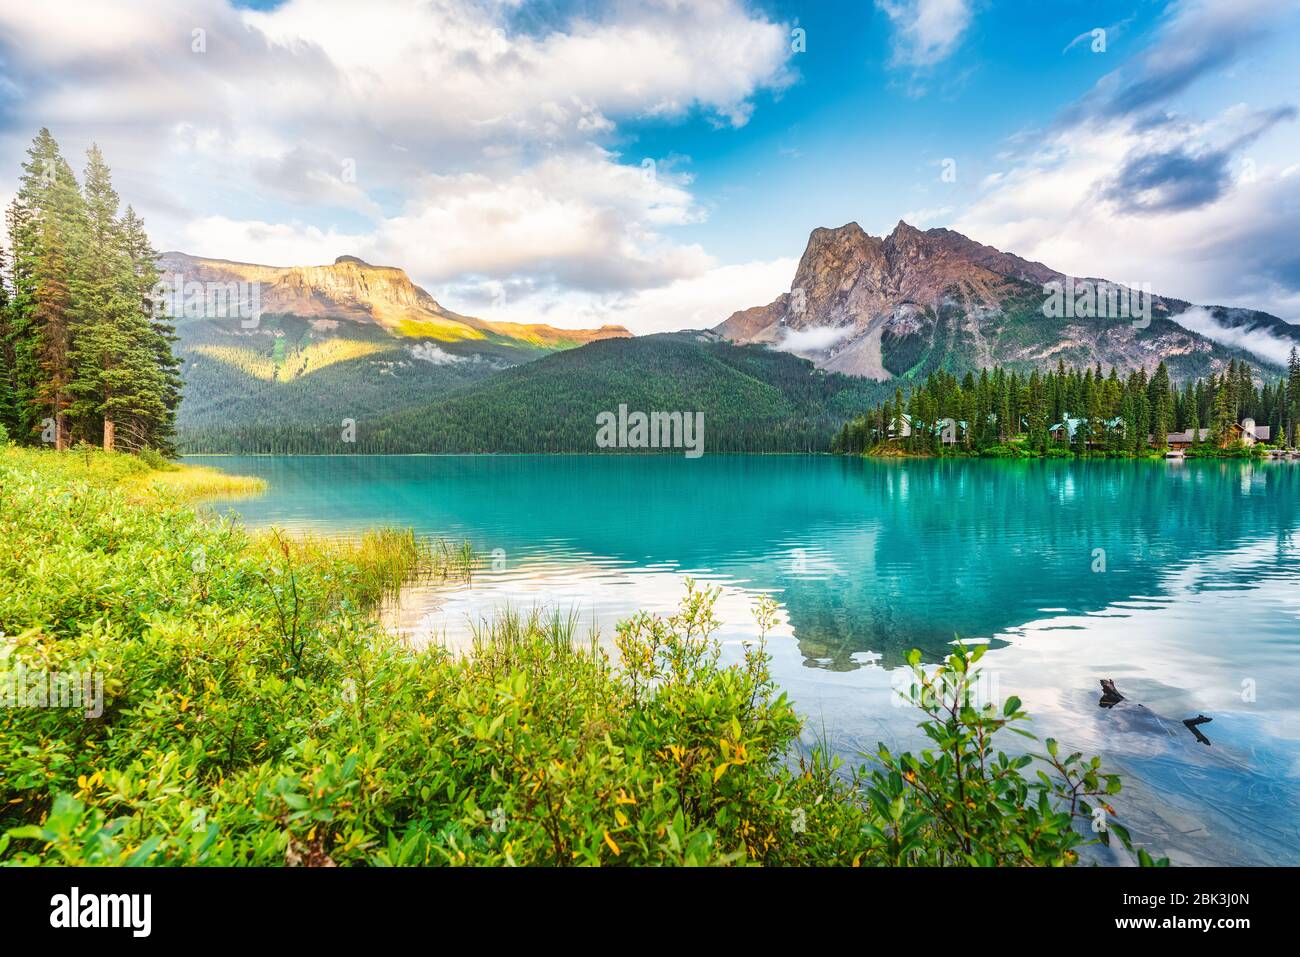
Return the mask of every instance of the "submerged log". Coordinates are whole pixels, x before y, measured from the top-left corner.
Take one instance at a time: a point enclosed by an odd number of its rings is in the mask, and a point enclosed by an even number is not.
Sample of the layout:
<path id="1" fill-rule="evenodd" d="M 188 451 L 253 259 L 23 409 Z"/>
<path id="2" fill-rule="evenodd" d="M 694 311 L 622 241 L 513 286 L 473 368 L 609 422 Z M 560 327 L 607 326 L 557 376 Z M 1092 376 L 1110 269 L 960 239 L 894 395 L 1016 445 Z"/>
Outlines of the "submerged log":
<path id="1" fill-rule="evenodd" d="M 1099 679 L 1102 691 L 1098 704 L 1103 709 L 1110 709 L 1127 700 L 1117 689 L 1112 679 Z M 1199 715 L 1194 718 L 1183 719 L 1182 723 L 1196 738 L 1199 742 L 1207 746 L 1211 746 L 1211 741 L 1200 731 L 1198 726 L 1212 721 L 1213 719 L 1204 715 Z M 1161 724 L 1168 724 L 1161 717 L 1140 704 L 1130 705 L 1149 715 Z"/>
<path id="2" fill-rule="evenodd" d="M 1103 691 L 1099 704 L 1102 708 L 1110 708 L 1122 701 L 1125 700 L 1123 695 L 1119 693 L 1111 679 L 1101 679 L 1100 683 Z"/>
<path id="3" fill-rule="evenodd" d="M 1195 718 L 1184 719 L 1184 724 L 1196 737 L 1201 743 L 1207 746 L 1211 745 L 1209 739 L 1199 730 L 1198 725 L 1210 722 L 1214 719 L 1203 715 L 1199 715 Z"/>

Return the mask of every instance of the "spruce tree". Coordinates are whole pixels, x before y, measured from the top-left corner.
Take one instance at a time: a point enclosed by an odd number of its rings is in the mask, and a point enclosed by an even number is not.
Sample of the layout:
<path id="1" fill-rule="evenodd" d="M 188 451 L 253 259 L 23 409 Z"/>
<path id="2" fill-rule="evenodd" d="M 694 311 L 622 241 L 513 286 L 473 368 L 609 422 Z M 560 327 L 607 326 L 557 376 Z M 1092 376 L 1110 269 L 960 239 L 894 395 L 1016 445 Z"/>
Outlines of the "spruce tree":
<path id="1" fill-rule="evenodd" d="M 128 204 L 121 225 L 136 307 L 148 318 L 149 328 L 148 338 L 157 369 L 157 376 L 150 381 L 158 394 L 159 404 L 151 403 L 154 413 L 134 423 L 140 434 L 133 439 L 137 446 L 147 445 L 169 455 L 174 454 L 175 418 L 182 392 L 181 362 L 172 346 L 178 340 L 174 328 L 154 296 L 159 277 L 158 256 L 145 231 L 143 222 Z"/>
<path id="2" fill-rule="evenodd" d="M 124 394 L 130 387 L 124 376 L 136 371 L 127 367 L 133 347 L 129 314 L 131 304 L 122 287 L 124 260 L 122 237 L 117 218 L 119 201 L 111 182 L 110 173 L 97 146 L 90 147 L 83 185 L 86 225 L 73 282 L 75 306 L 80 332 L 70 358 L 72 377 L 69 390 L 76 398 L 70 409 L 81 437 L 89 441 L 102 441 L 105 450 L 114 450 L 116 422 L 124 410 Z"/>
<path id="3" fill-rule="evenodd" d="M 8 290 L 8 278 L 7 259 L 3 243 L 0 243 L 0 427 L 6 439 L 17 432 L 18 425 L 15 402 L 14 381 L 14 355 L 12 329 L 12 306 Z"/>
<path id="4" fill-rule="evenodd" d="M 76 179 L 47 128 L 40 130 L 27 152 L 18 192 L 7 216 L 12 258 L 9 336 L 13 353 L 12 380 L 19 437 L 52 440 L 57 448 L 67 448 L 70 432 L 68 410 L 73 398 L 67 389 L 72 378 L 69 362 L 77 329 L 70 282 L 78 248 L 82 248 L 85 225 L 83 203 Z"/>
<path id="5" fill-rule="evenodd" d="M 1218 447 L 1223 448 L 1232 440 L 1232 427 L 1235 421 L 1235 408 L 1234 383 L 1225 377 L 1215 396 L 1211 435 L 1212 442 Z"/>
<path id="6" fill-rule="evenodd" d="M 1169 375 L 1165 363 L 1161 361 L 1148 386 L 1153 442 L 1153 447 L 1158 450 L 1167 449 L 1167 435 L 1173 420 Z"/>
<path id="7" fill-rule="evenodd" d="M 1294 447 L 1300 445 L 1300 440 L 1297 435 L 1300 431 L 1300 355 L 1294 345 L 1290 352 L 1288 366 L 1287 395 L 1288 417 L 1290 424 L 1290 444 Z"/>

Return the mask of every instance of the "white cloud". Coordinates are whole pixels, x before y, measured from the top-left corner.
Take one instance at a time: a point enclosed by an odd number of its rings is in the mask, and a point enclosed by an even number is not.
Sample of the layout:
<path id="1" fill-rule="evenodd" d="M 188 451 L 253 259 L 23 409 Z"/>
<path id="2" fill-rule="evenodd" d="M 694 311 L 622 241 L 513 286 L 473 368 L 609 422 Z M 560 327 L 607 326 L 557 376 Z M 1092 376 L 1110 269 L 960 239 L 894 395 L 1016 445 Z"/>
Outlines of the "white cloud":
<path id="1" fill-rule="evenodd" d="M 469 361 L 469 357 L 455 355 L 442 349 L 432 342 L 425 342 L 411 346 L 409 351 L 414 359 L 426 362 L 435 365 L 452 365 Z"/>
<path id="2" fill-rule="evenodd" d="M 1263 330 L 1249 331 L 1226 326 L 1217 321 L 1209 309 L 1197 305 L 1171 318 L 1179 324 L 1222 344 L 1244 349 L 1280 365 L 1285 365 L 1291 352 L 1297 345 L 1292 341 L 1279 338 Z"/>
<path id="3" fill-rule="evenodd" d="M 794 353 L 821 353 L 829 349 L 834 345 L 853 334 L 853 326 L 816 326 L 798 330 L 788 329 L 776 348 L 782 351 Z"/>
<path id="4" fill-rule="evenodd" d="M 956 49 L 972 18 L 971 0 L 876 0 L 878 8 L 886 14 L 895 30 L 893 60 L 895 64 L 919 68 L 931 66 L 945 59 Z"/>
<path id="5" fill-rule="evenodd" d="M 544 323 L 563 328 L 591 328 L 607 324 L 622 325 L 640 334 L 713 327 L 736 311 L 772 301 L 788 289 L 798 263 L 793 257 L 774 260 L 716 266 L 697 275 L 631 293 L 592 293 L 569 289 L 550 288 L 499 291 L 490 318 L 525 323 Z M 443 289 L 437 298 L 450 308 L 460 310 L 458 289 Z"/>
<path id="6" fill-rule="evenodd" d="M 1154 151 L 1176 157 L 1185 146 L 1193 157 L 1195 148 L 1231 127 L 1229 110 L 1206 124 L 1150 128 L 1124 117 L 1088 116 L 1053 132 L 999 176 L 987 178 L 978 197 L 959 214 L 952 228 L 985 242 L 1076 276 L 1096 276 L 1127 283 L 1149 282 L 1156 293 L 1201 303 L 1247 306 L 1300 320 L 1300 265 L 1286 231 L 1300 208 L 1300 170 L 1223 151 L 1221 180 L 1198 201 L 1176 208 L 1144 208 L 1137 200 L 1158 195 L 1148 190 L 1136 193 L 1131 203 L 1113 189 L 1126 158 Z M 1188 172 L 1181 163 L 1172 163 L 1173 174 Z"/>
<path id="7" fill-rule="evenodd" d="M 950 205 L 946 205 L 939 207 L 910 210 L 903 213 L 901 219 L 906 222 L 919 228 L 923 228 L 946 225 L 955 208 Z"/>
<path id="8" fill-rule="evenodd" d="M 234 220 L 220 216 L 208 216 L 189 221 L 179 243 L 162 245 L 163 251 L 174 248 L 196 255 L 276 266 L 316 265 L 333 262 L 339 255 L 350 254 L 369 260 L 376 253 L 373 237 L 367 234 L 347 234 L 300 222 L 272 223 L 255 220 Z"/>
<path id="9" fill-rule="evenodd" d="M 495 4 L 391 2 L 380 16 L 375 3 L 358 4 L 350 0 L 294 0 L 273 12 L 247 14 L 247 22 L 279 44 L 320 49 L 348 78 L 354 94 L 380 113 L 397 110 L 403 119 L 412 117 L 411 106 L 458 118 L 458 127 L 525 129 L 563 134 L 567 126 L 603 124 L 602 116 L 680 115 L 697 106 L 742 123 L 746 100 L 762 87 L 790 82 L 785 70 L 787 32 L 783 27 L 747 13 L 741 4 L 727 0 L 685 3 L 672 0 L 611 4 L 604 16 L 583 18 L 536 36 L 507 33 L 501 7 Z"/>
<path id="10" fill-rule="evenodd" d="M 601 150 L 546 160 L 512 175 L 492 177 L 482 173 L 426 177 L 414 193 L 405 212 L 383 223 L 377 241 L 388 260 L 401 255 L 415 274 L 437 283 L 473 273 L 501 279 L 522 271 L 584 289 L 643 288 L 698 274 L 715 264 L 699 246 L 669 242 L 657 231 L 660 227 L 689 224 L 702 218 L 683 177 L 621 164 Z"/>

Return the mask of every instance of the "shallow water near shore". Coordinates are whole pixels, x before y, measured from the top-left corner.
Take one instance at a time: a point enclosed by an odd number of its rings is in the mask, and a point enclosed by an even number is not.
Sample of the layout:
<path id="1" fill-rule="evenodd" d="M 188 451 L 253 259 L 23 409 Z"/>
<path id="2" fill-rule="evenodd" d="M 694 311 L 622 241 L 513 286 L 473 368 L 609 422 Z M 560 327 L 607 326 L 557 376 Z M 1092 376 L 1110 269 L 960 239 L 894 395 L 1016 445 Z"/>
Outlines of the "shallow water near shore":
<path id="1" fill-rule="evenodd" d="M 465 645 L 473 623 L 505 605 L 576 613 L 581 635 L 594 625 L 607 641 L 617 621 L 636 609 L 669 612 L 682 595 L 687 575 L 722 589 L 718 612 L 726 657 L 739 657 L 739 643 L 756 635 L 749 608 L 760 592 L 778 600 L 781 624 L 769 638 L 774 675 L 808 719 L 806 726 L 849 759 L 881 742 L 915 746 L 917 713 L 897 700 L 904 654 L 915 646 L 936 661 L 956 636 L 993 645 L 984 660 L 990 695 L 1022 697 L 1040 735 L 1057 737 L 1067 749 L 1099 754 L 1125 778 L 1117 808 L 1138 842 L 1178 863 L 1300 865 L 1300 462 L 882 461 L 815 456 L 607 456 L 189 457 L 185 460 L 268 480 L 267 494 L 229 506 L 251 524 L 347 535 L 381 524 L 411 526 L 418 534 L 470 541 L 480 559 L 469 581 L 407 588 L 391 620 L 413 641 Z M 1113 711 L 1098 707 L 1100 678 L 1112 678 L 1129 702 Z M 1211 744 L 1202 744 L 1181 722 L 1202 713 L 1214 720 L 1198 727 Z"/>

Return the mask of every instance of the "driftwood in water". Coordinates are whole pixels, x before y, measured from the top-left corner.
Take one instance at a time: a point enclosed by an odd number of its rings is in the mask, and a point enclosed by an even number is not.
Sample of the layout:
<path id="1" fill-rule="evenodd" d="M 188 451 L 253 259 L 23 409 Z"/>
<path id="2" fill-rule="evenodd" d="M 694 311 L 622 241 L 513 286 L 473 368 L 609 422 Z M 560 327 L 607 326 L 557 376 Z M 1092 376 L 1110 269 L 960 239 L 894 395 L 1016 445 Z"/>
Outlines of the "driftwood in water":
<path id="1" fill-rule="evenodd" d="M 1196 737 L 1201 743 L 1207 746 L 1211 745 L 1209 739 L 1199 730 L 1198 725 L 1210 722 L 1214 719 L 1203 715 L 1199 715 L 1195 718 L 1185 719 L 1183 723 Z"/>
<path id="2" fill-rule="evenodd" d="M 1100 683 L 1103 691 L 1099 704 L 1102 708 L 1110 708 L 1122 701 L 1125 700 L 1123 695 L 1119 693 L 1111 679 L 1101 679 Z"/>
<path id="3" fill-rule="evenodd" d="M 1102 694 L 1098 703 L 1101 708 L 1110 709 L 1127 700 L 1116 688 L 1112 679 L 1100 679 Z M 1212 721 L 1212 718 L 1203 715 L 1199 715 L 1195 718 L 1184 719 L 1182 723 L 1196 738 L 1199 742 L 1207 746 L 1211 745 L 1210 740 L 1200 731 L 1198 726 Z M 1137 703 L 1134 707 L 1158 717 L 1143 705 Z"/>

